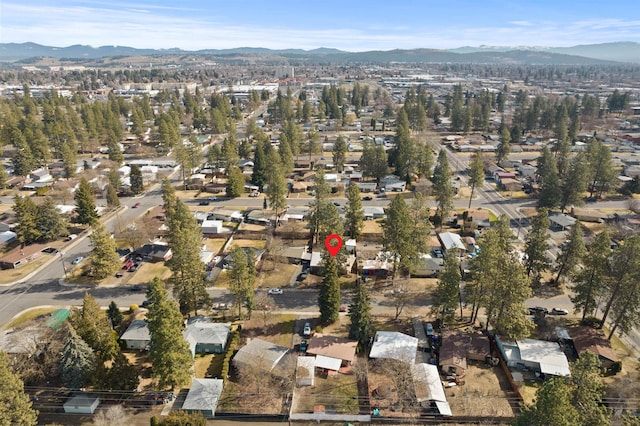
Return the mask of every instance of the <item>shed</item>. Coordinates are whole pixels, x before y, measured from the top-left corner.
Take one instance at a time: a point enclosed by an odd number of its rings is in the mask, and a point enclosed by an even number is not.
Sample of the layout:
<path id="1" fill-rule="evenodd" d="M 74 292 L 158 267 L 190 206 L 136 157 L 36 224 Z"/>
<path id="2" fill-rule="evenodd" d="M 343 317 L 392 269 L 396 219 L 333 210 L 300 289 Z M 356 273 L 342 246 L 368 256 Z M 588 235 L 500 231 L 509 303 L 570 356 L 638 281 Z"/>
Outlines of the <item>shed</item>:
<path id="1" fill-rule="evenodd" d="M 398 332 L 386 331 L 377 331 L 368 357 L 372 358 L 393 359 L 412 364 L 415 362 L 418 344 L 418 338 Z"/>
<path id="2" fill-rule="evenodd" d="M 204 220 L 202 223 L 202 233 L 206 235 L 207 234 L 217 234 L 222 233 L 223 227 L 223 222 L 220 220 Z"/>
<path id="3" fill-rule="evenodd" d="M 301 356 L 297 358 L 296 375 L 296 386 L 314 386 L 315 380 L 315 371 L 316 361 L 315 357 L 307 356 Z"/>
<path id="4" fill-rule="evenodd" d="M 127 349 L 133 349 L 142 350 L 148 347 L 151 341 L 150 332 L 148 326 L 147 321 L 135 319 L 132 322 L 125 332 L 121 335 L 120 339 L 125 343 Z"/>
<path id="5" fill-rule="evenodd" d="M 341 359 L 320 355 L 316 355 L 315 360 L 315 367 L 320 369 L 327 370 L 330 372 L 335 372 L 339 371 L 342 363 Z"/>
<path id="6" fill-rule="evenodd" d="M 415 391 L 416 399 L 420 404 L 428 403 L 429 405 L 434 402 L 440 414 L 446 416 L 451 416 L 452 412 L 446 398 L 445 392 L 441 381 L 437 366 L 425 363 L 411 365 L 411 370 Z"/>
<path id="7" fill-rule="evenodd" d="M 224 383 L 222 379 L 194 378 L 193 381 L 182 406 L 182 410 L 189 412 L 201 412 L 206 417 L 214 417 L 219 399 L 222 392 Z"/>
<path id="8" fill-rule="evenodd" d="M 84 393 L 73 396 L 64 403 L 63 408 L 65 413 L 82 414 L 93 414 L 100 402 L 99 398 Z"/>

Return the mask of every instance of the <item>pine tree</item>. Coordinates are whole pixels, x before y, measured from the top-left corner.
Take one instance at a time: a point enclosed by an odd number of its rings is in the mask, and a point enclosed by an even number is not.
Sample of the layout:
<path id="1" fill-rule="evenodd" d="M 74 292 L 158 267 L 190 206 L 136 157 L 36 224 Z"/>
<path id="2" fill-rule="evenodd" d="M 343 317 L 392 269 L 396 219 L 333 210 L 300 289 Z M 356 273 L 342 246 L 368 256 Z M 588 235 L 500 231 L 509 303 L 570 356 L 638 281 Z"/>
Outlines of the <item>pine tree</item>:
<path id="1" fill-rule="evenodd" d="M 474 156 L 471 162 L 468 183 L 471 187 L 471 191 L 470 195 L 468 208 L 471 209 L 471 204 L 475 190 L 476 186 L 482 186 L 484 182 L 484 163 L 483 158 L 481 152 L 477 152 Z"/>
<path id="2" fill-rule="evenodd" d="M 232 166 L 226 170 L 227 175 L 227 179 L 226 192 L 227 196 L 231 198 L 235 198 L 241 196 L 244 191 L 245 181 L 244 175 L 242 171 L 238 166 Z"/>
<path id="3" fill-rule="evenodd" d="M 40 234 L 40 238 L 45 241 L 53 241 L 68 233 L 67 225 L 64 218 L 56 207 L 53 201 L 50 197 L 46 197 L 44 202 L 39 206 L 37 214 L 37 227 Z"/>
<path id="4" fill-rule="evenodd" d="M 179 301 L 181 309 L 185 312 L 193 311 L 197 312 L 198 303 L 208 300 L 208 296 L 206 292 L 205 272 L 205 266 L 200 257 L 200 249 L 202 238 L 202 231 L 193 214 L 184 203 L 175 197 L 175 192 L 171 193 L 172 189 L 165 193 L 165 210 L 167 218 L 166 223 L 169 229 L 168 236 L 173 255 L 171 259 L 167 262 L 172 274 L 170 281 L 173 285 L 173 292 Z M 167 188 L 163 184 L 163 189 Z"/>
<path id="5" fill-rule="evenodd" d="M 286 198 L 288 190 L 287 185 L 281 165 L 277 160 L 277 156 L 273 150 L 268 153 L 268 157 L 270 168 L 267 173 L 267 199 L 269 203 L 269 207 L 274 211 L 275 222 L 274 232 L 278 225 L 280 213 L 287 207 L 287 203 Z"/>
<path id="6" fill-rule="evenodd" d="M 149 293 L 154 295 L 147 317 L 151 340 L 149 356 L 152 364 L 152 376 L 158 379 L 158 387 L 162 389 L 168 387 L 174 388 L 182 386 L 188 383 L 191 377 L 190 370 L 193 365 L 193 361 L 189 346 L 183 335 L 183 319 L 178 305 L 175 301 L 169 300 L 163 282 L 156 278 L 149 285 Z"/>
<path id="7" fill-rule="evenodd" d="M 572 390 L 562 378 L 556 377 L 548 380 L 537 390 L 534 404 L 525 407 L 516 419 L 515 426 L 574 426 L 578 417 L 578 413 L 576 409 L 572 404 Z"/>
<path id="8" fill-rule="evenodd" d="M 339 136 L 334 146 L 333 151 L 333 163 L 338 173 L 343 172 L 344 168 L 345 159 L 346 159 L 347 148 L 347 144 L 345 140 L 342 136 Z"/>
<path id="9" fill-rule="evenodd" d="M 107 205 L 111 207 L 118 207 L 120 206 L 120 202 L 118 196 L 117 190 L 111 185 L 110 184 L 107 186 L 106 197 Z"/>
<path id="10" fill-rule="evenodd" d="M 91 243 L 93 247 L 90 257 L 91 261 L 91 271 L 94 278 L 98 280 L 102 280 L 115 273 L 119 268 L 121 264 L 119 257 L 116 251 L 116 247 L 115 240 L 111 234 L 105 229 L 103 225 L 99 225 L 95 231 L 90 236 Z"/>
<path id="11" fill-rule="evenodd" d="M 555 283 L 559 283 L 560 279 L 565 276 L 573 276 L 579 264 L 582 260 L 586 252 L 582 234 L 582 229 L 579 221 L 575 221 L 577 222 L 572 226 L 566 243 L 562 246 L 556 262 L 556 270 L 557 274 L 555 279 Z"/>
<path id="12" fill-rule="evenodd" d="M 266 181 L 267 170 L 266 155 L 262 140 L 258 139 L 255 144 L 254 155 L 253 159 L 254 163 L 253 171 L 251 180 L 252 184 L 257 185 L 261 191 Z"/>
<path id="13" fill-rule="evenodd" d="M 436 289 L 433 297 L 432 308 L 437 317 L 442 318 L 445 322 L 450 322 L 453 318 L 452 310 L 454 311 L 458 303 L 460 291 L 461 274 L 460 267 L 460 262 L 454 250 L 448 250 L 445 256 L 444 265 L 444 269 L 439 276 Z"/>
<path id="14" fill-rule="evenodd" d="M 605 279 L 605 275 L 609 258 L 611 251 L 610 247 L 611 241 L 609 236 L 606 232 L 602 232 L 594 238 L 587 254 L 582 259 L 583 267 L 576 275 L 573 279 L 573 284 L 572 288 L 574 295 L 571 300 L 575 307 L 576 311 L 582 311 L 582 321 L 584 321 L 585 317 L 595 312 L 597 305 L 597 301 L 603 293 L 604 288 L 602 284 Z"/>
<path id="15" fill-rule="evenodd" d="M 451 178 L 452 174 L 444 147 L 439 153 L 433 175 L 433 190 L 436 202 L 437 202 L 437 214 L 441 227 L 444 222 L 444 219 L 449 213 L 453 207 L 453 187 L 451 183 Z"/>
<path id="16" fill-rule="evenodd" d="M 325 325 L 331 324 L 337 321 L 339 317 L 340 301 L 340 285 L 338 273 L 338 266 L 336 257 L 326 254 L 324 256 L 324 266 L 323 279 L 319 291 L 318 302 L 320 313 L 320 322 Z"/>
<path id="17" fill-rule="evenodd" d="M 571 374 L 570 383 L 573 390 L 572 404 L 576 409 L 578 413 L 578 417 L 575 422 L 582 425 L 606 426 L 611 423 L 611 410 L 606 407 L 602 400 L 605 395 L 605 386 L 600 376 L 601 370 L 601 363 L 598 355 L 588 351 L 584 351 L 576 361 L 571 364 Z"/>
<path id="18" fill-rule="evenodd" d="M 35 426 L 38 422 L 38 412 L 32 408 L 32 404 L 29 397 L 24 391 L 24 384 L 18 375 L 14 373 L 12 368 L 9 362 L 9 358 L 5 352 L 0 352 L 0 389 L 2 389 L 2 398 L 0 398 L 0 424 L 10 426 Z"/>
<path id="19" fill-rule="evenodd" d="M 118 307 L 115 301 L 111 301 L 108 307 L 107 312 L 107 316 L 113 328 L 117 328 L 123 321 L 124 317 L 122 313 Z"/>
<path id="20" fill-rule="evenodd" d="M 23 244 L 30 244 L 38 240 L 41 236 L 41 232 L 38 226 L 38 208 L 30 197 L 24 197 L 17 195 L 14 198 L 14 204 L 13 209 L 15 213 L 18 223 L 16 230 L 18 241 Z"/>
<path id="21" fill-rule="evenodd" d="M 60 366 L 62 379 L 66 386 L 73 389 L 79 389 L 84 387 L 91 382 L 92 374 L 95 369 L 96 363 L 96 359 L 90 346 L 74 331 L 72 331 L 62 351 L 62 356 Z"/>
<path id="22" fill-rule="evenodd" d="M 562 195 L 561 192 L 559 176 L 556 162 L 547 146 L 545 146 L 542 152 L 541 156 L 538 160 L 538 167 L 537 171 L 539 178 L 541 181 L 540 192 L 538 202 L 538 207 L 552 209 L 558 206 Z"/>
<path id="23" fill-rule="evenodd" d="M 120 166 L 123 163 L 124 159 L 124 155 L 118 143 L 114 141 L 113 141 L 108 144 L 108 159 L 116 163 Z"/>
<path id="24" fill-rule="evenodd" d="M 131 192 L 135 195 L 142 193 L 144 188 L 144 184 L 142 174 L 140 167 L 135 164 L 132 164 L 130 172 L 130 184 Z"/>
<path id="25" fill-rule="evenodd" d="M 386 211 L 386 217 L 382 225 L 383 233 L 383 245 L 385 250 L 391 253 L 394 266 L 393 278 L 395 278 L 397 271 L 407 275 L 411 270 L 417 255 L 417 248 L 413 243 L 413 237 L 414 227 L 405 201 L 403 197 L 395 197 Z"/>
<path id="26" fill-rule="evenodd" d="M 104 365 L 98 366 L 96 373 L 96 385 L 99 389 L 121 391 L 136 391 L 140 383 L 138 372 L 138 367 L 130 363 L 126 356 L 120 351 L 115 358 L 110 368 L 105 367 Z"/>
<path id="27" fill-rule="evenodd" d="M 255 264 L 249 268 L 249 259 L 244 249 L 238 246 L 234 246 L 231 251 L 231 270 L 229 271 L 230 281 L 229 289 L 234 298 L 234 305 L 238 310 L 238 316 L 242 318 L 242 307 L 246 302 L 250 316 L 252 308 L 252 303 L 254 299 L 255 289 L 255 279 L 256 277 Z"/>
<path id="28" fill-rule="evenodd" d="M 351 339 L 357 340 L 361 345 L 365 345 L 368 343 L 371 332 L 371 307 L 369 294 L 366 285 L 358 279 L 356 286 L 355 293 L 352 304 L 350 304 L 348 314 L 350 318 L 349 337 Z"/>
<path id="29" fill-rule="evenodd" d="M 79 186 L 75 193 L 76 211 L 77 222 L 83 224 L 93 225 L 97 222 L 99 217 L 96 208 L 95 202 L 93 196 L 93 189 L 87 180 L 83 176 L 80 180 Z"/>
<path id="30" fill-rule="evenodd" d="M 359 237 L 362 231 L 363 226 L 364 214 L 362 207 L 362 200 L 359 186 L 355 183 L 351 182 L 348 187 L 347 198 L 347 207 L 345 213 L 345 229 L 348 235 L 355 239 Z"/>
<path id="31" fill-rule="evenodd" d="M 540 284 L 541 276 L 543 272 L 549 269 L 550 265 L 550 261 L 546 253 L 549 248 L 547 231 L 549 227 L 548 211 L 544 208 L 538 210 L 538 214 L 532 221 L 532 226 L 525 239 L 525 265 L 528 276 L 533 277 L 535 283 Z"/>
<path id="32" fill-rule="evenodd" d="M 588 181 L 587 183 L 588 176 L 587 163 L 585 157 L 581 152 L 572 159 L 569 165 L 567 172 L 562 181 L 561 188 L 561 197 L 559 205 L 562 212 L 569 206 L 582 204 L 582 195 L 587 189 Z"/>
<path id="33" fill-rule="evenodd" d="M 119 351 L 119 347 L 117 341 L 117 334 L 113 332 L 107 316 L 106 312 L 102 310 L 94 297 L 88 293 L 85 293 L 83 304 L 81 309 L 74 309 L 70 317 L 70 322 L 78 334 L 82 339 L 95 353 L 102 361 L 112 360 Z"/>

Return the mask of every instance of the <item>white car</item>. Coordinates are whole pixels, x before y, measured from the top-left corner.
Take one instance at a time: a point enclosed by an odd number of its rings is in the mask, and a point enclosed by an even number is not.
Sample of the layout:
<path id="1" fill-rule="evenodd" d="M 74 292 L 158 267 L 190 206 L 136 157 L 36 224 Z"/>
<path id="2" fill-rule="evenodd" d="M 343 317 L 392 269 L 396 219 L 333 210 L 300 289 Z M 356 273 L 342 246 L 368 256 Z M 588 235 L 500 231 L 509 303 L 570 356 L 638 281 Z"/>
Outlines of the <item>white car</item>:
<path id="1" fill-rule="evenodd" d="M 80 263 L 84 259 L 83 256 L 79 256 L 74 259 L 73 260 L 71 263 L 72 265 L 76 265 Z"/>
<path id="2" fill-rule="evenodd" d="M 554 308 L 551 310 L 551 314 L 554 315 L 568 315 L 569 313 L 567 309 L 559 308 Z"/>
<path id="3" fill-rule="evenodd" d="M 268 290 L 268 294 L 271 295 L 279 295 L 283 294 L 283 290 L 279 288 L 272 288 Z"/>

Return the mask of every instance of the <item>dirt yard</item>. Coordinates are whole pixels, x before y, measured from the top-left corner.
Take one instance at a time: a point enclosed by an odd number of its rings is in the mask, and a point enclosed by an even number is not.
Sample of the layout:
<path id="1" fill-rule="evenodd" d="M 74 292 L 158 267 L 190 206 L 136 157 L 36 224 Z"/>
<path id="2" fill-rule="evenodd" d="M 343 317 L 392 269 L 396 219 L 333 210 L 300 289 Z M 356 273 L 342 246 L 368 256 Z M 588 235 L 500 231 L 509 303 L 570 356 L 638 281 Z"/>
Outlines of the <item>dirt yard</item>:
<path id="1" fill-rule="evenodd" d="M 316 369 L 316 373 L 314 386 L 305 386 L 296 388 L 296 404 L 293 408 L 293 412 L 304 413 L 312 413 L 315 406 L 323 406 L 326 413 L 353 414 L 358 414 L 360 410 L 359 404 L 357 384 L 355 375 L 349 375 L 339 374 L 332 376 L 328 376 L 319 374 Z"/>

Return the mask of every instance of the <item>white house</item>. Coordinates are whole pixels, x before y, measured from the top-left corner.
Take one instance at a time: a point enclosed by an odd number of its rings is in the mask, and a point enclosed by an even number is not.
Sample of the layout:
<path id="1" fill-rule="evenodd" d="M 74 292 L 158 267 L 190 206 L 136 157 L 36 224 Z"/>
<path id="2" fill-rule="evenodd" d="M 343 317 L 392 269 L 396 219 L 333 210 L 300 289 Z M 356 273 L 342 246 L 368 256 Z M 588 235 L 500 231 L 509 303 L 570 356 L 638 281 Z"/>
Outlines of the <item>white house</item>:
<path id="1" fill-rule="evenodd" d="M 124 341 L 127 349 L 133 349 L 142 350 L 148 347 L 151 341 L 150 331 L 146 320 L 133 320 L 132 322 L 125 332 L 121 335 L 120 340 Z"/>
<path id="2" fill-rule="evenodd" d="M 561 376 L 571 376 L 568 360 L 558 343 L 546 341 L 530 339 L 524 339 L 513 342 L 502 341 L 496 337 L 496 343 L 499 349 L 502 353 L 509 367 L 525 367 L 546 375 Z"/>
<path id="3" fill-rule="evenodd" d="M 410 364 L 414 364 L 417 352 L 418 338 L 398 332 L 386 331 L 378 331 L 375 336 L 373 342 L 369 356 L 371 358 L 394 359 Z"/>
<path id="4" fill-rule="evenodd" d="M 222 233 L 223 229 L 223 222 L 220 220 L 204 220 L 202 223 L 202 233 L 206 235 L 207 234 L 217 234 Z"/>
<path id="5" fill-rule="evenodd" d="M 440 377 L 437 366 L 424 363 L 411 365 L 411 370 L 415 391 L 417 402 L 428 406 L 435 403 L 440 415 L 448 416 L 452 416 L 451 409 L 447 401 L 444 389 Z"/>
<path id="6" fill-rule="evenodd" d="M 182 410 L 189 412 L 201 412 L 204 417 L 214 417 L 215 413 L 221 393 L 222 393 L 224 381 L 221 379 L 199 378 L 194 378 L 186 397 L 182 405 Z"/>

